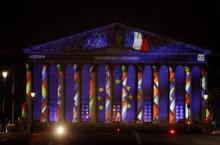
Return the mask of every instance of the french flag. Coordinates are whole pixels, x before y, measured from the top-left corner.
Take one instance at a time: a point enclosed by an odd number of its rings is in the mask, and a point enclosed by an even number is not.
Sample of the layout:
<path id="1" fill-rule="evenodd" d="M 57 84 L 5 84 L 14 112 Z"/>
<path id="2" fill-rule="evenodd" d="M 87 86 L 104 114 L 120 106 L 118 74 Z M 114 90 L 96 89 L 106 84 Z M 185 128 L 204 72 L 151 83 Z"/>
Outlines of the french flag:
<path id="1" fill-rule="evenodd" d="M 130 32 L 129 34 L 128 32 L 125 38 L 125 47 L 129 47 L 134 49 L 140 51 L 146 52 L 149 51 L 149 45 L 147 40 L 146 37 L 145 37 L 139 32 Z"/>

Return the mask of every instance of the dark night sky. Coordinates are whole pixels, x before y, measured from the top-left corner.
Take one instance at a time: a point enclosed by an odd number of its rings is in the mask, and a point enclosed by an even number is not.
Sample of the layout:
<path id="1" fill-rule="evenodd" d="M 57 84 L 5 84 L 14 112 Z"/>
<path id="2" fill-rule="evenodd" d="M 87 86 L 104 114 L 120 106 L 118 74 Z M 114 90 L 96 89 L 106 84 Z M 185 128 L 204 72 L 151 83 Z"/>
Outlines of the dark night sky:
<path id="1" fill-rule="evenodd" d="M 220 6 L 217 0 L 212 0 L 205 2 L 199 1 L 201 2 L 183 0 L 173 1 L 168 0 L 160 2 L 153 0 L 142 2 L 134 1 L 128 2 L 120 0 L 104 1 L 100 2 L 80 0 L 80 1 L 63 0 L 62 2 L 50 1 L 38 1 L 17 1 L 19 2 L 9 1 L 1 5 L 1 43 L 0 47 L 2 52 L 20 52 L 21 49 L 67 36 L 94 28 L 112 23 L 116 21 L 148 31 L 181 41 L 198 46 L 210 49 L 215 52 L 220 52 L 218 49 L 220 45 L 217 35 L 218 25 L 217 21 L 220 16 Z"/>
<path id="2" fill-rule="evenodd" d="M 0 30 L 1 34 L 0 53 L 0 66 L 5 63 L 13 65 L 13 69 L 17 70 L 15 92 L 19 104 L 19 98 L 25 98 L 24 84 L 25 84 L 23 60 L 21 67 L 13 64 L 22 58 L 16 57 L 11 62 L 11 58 L 17 54 L 21 54 L 21 50 L 24 48 L 65 37 L 77 33 L 82 32 L 87 30 L 116 22 L 124 23 L 124 24 L 142 29 L 151 32 L 187 43 L 209 49 L 213 52 L 210 60 L 209 75 L 209 89 L 217 88 L 219 91 L 216 95 L 219 100 L 214 102 L 220 102 L 220 75 L 220 63 L 219 58 L 220 46 L 219 33 L 220 3 L 218 0 L 199 1 L 187 0 L 174 0 L 176 1 L 164 0 L 159 2 L 156 0 L 146 0 L 142 2 L 135 0 L 125 1 L 119 0 L 105 1 L 99 2 L 92 0 L 81 0 L 77 1 L 71 0 L 62 0 L 62 3 L 57 1 L 43 0 L 28 1 L 20 0 L 8 0 L 0 3 Z M 219 112 L 219 120 L 220 122 L 220 109 Z M 10 100 L 7 101 L 10 105 Z M 22 87 L 16 87 L 23 85 Z M 211 89 L 209 92 L 213 92 Z"/>

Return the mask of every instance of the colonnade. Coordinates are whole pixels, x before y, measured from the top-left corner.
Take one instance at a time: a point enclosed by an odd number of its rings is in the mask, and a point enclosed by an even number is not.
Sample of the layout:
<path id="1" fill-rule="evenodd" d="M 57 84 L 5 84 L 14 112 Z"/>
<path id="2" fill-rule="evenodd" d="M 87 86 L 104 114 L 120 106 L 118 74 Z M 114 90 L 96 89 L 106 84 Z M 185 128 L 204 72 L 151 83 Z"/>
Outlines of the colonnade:
<path id="1" fill-rule="evenodd" d="M 64 64 L 26 64 L 26 97 L 28 109 L 27 116 L 28 120 L 39 120 L 40 122 L 55 121 L 59 121 L 64 120 L 74 122 L 101 122 L 106 123 L 121 122 L 125 123 L 130 122 L 144 123 L 145 122 L 160 122 L 175 123 L 185 119 L 198 121 L 204 118 L 203 112 L 204 108 L 203 97 L 207 89 L 207 80 L 205 67 L 201 66 L 175 65 L 162 65 L 140 64 Z M 31 98 L 31 91 L 36 91 L 36 98 Z"/>

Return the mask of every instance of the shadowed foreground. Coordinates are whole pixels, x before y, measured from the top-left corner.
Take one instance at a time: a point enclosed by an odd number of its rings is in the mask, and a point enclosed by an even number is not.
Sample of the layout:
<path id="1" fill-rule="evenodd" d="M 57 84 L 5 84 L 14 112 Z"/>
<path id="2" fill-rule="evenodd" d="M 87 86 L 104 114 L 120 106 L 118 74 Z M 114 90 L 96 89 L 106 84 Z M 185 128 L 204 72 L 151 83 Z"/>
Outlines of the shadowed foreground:
<path id="1" fill-rule="evenodd" d="M 91 145 L 113 145 L 118 144 L 123 145 L 121 144 L 132 145 L 140 145 L 144 144 L 149 145 L 218 145 L 220 142 L 220 135 L 195 134 L 195 133 L 191 134 L 181 133 L 174 135 L 169 135 L 165 133 L 160 133 L 128 132 L 73 132 L 67 134 L 63 136 L 58 136 L 54 133 L 33 133 L 32 135 L 28 133 L 9 133 L 5 134 L 1 133 L 0 136 L 0 144 L 5 145 Z"/>

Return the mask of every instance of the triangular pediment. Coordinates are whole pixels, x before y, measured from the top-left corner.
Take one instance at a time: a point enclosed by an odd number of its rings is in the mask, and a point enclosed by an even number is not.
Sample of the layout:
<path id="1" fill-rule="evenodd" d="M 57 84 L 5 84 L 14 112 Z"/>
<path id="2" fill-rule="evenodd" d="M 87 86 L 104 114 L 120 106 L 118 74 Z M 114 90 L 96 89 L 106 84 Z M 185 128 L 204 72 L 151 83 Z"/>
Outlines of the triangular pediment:
<path id="1" fill-rule="evenodd" d="M 122 52 L 127 53 L 125 52 L 140 53 L 174 53 L 176 54 L 181 53 L 208 54 L 209 51 L 201 48 L 177 41 L 160 36 L 156 34 L 145 31 L 117 23 L 113 23 L 113 24 L 91 30 L 54 41 L 31 47 L 23 50 L 26 54 L 62 54 L 66 53 L 71 54 L 71 53 L 92 52 Z"/>

